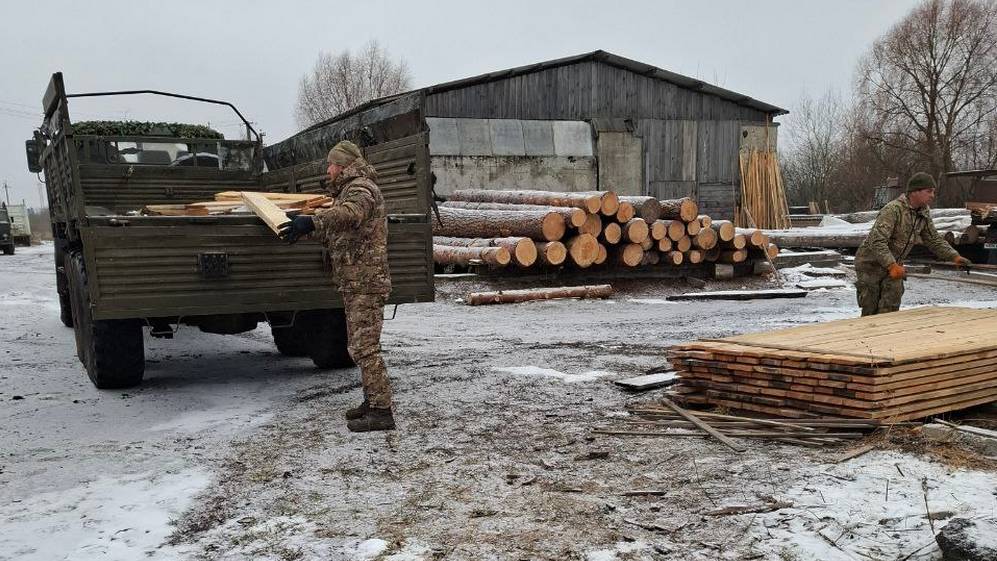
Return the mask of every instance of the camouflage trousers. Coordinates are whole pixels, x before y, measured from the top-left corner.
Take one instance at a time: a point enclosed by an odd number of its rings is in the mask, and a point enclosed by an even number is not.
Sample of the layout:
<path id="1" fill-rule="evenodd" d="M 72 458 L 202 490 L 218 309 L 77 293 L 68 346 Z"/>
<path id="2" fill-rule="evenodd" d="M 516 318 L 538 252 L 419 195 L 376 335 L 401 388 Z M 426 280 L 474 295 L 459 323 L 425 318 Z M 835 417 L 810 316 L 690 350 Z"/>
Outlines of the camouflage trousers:
<path id="1" fill-rule="evenodd" d="M 856 266 L 857 279 L 855 284 L 857 293 L 857 300 L 861 310 L 861 315 L 865 316 L 891 312 L 899 310 L 904 289 L 904 283 L 902 279 L 893 279 L 889 276 L 888 271 L 877 265 L 866 267 Z"/>
<path id="2" fill-rule="evenodd" d="M 385 364 L 381 354 L 380 339 L 383 322 L 383 309 L 386 297 L 380 294 L 367 294 L 343 292 L 343 296 L 348 336 L 348 352 L 361 371 L 361 377 L 365 398 L 371 407 L 380 408 L 392 408 L 392 391 Z"/>

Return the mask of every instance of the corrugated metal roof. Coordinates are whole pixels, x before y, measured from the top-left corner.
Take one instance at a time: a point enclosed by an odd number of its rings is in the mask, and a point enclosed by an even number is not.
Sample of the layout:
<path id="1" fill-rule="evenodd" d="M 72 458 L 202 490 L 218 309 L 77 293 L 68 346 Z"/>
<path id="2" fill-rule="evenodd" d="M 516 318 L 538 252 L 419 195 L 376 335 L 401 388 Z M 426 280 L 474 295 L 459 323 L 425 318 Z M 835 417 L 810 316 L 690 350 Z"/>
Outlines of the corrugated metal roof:
<path id="1" fill-rule="evenodd" d="M 745 95 L 718 87 L 690 77 L 675 73 L 601 50 L 597 50 L 588 53 L 551 60 L 451 81 L 377 99 L 370 101 L 342 114 L 311 126 L 307 130 L 318 128 L 401 97 L 419 93 L 429 95 L 557 67 L 591 61 L 599 62 L 665 81 L 686 89 L 714 96 L 775 116 L 789 114 L 788 110 L 757 100 Z"/>
<path id="2" fill-rule="evenodd" d="M 790 113 L 785 109 L 756 100 L 748 96 L 724 89 L 690 77 L 675 73 L 601 50 L 597 50 L 588 53 L 557 59 L 456 80 L 424 88 L 427 95 L 451 90 L 557 67 L 591 61 L 599 62 L 625 69 L 635 73 L 669 82 L 680 87 L 711 95 L 776 116 Z"/>

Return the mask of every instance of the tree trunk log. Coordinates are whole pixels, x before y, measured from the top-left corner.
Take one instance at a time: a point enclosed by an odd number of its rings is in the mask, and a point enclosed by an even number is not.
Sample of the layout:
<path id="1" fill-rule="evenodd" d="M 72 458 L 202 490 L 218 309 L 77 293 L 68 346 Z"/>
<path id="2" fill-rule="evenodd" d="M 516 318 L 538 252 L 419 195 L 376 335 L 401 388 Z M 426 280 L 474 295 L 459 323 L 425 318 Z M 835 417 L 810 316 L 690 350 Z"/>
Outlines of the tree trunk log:
<path id="1" fill-rule="evenodd" d="M 722 250 L 717 262 L 730 264 L 735 263 L 740 263 L 746 260 L 748 256 L 748 251 L 743 249 L 736 250 Z"/>
<path id="2" fill-rule="evenodd" d="M 667 233 L 667 237 L 673 241 L 677 241 L 682 237 L 686 235 L 686 230 L 685 223 L 679 220 L 662 219 L 656 222 L 665 226 Z"/>
<path id="3" fill-rule="evenodd" d="M 734 237 L 736 233 L 735 227 L 732 222 L 723 220 L 712 221 L 711 227 L 718 235 L 720 241 L 725 242 L 731 241 Z"/>
<path id="4" fill-rule="evenodd" d="M 660 261 L 660 253 L 656 251 L 645 251 L 641 261 L 641 266 L 650 266 L 657 265 Z"/>
<path id="5" fill-rule="evenodd" d="M 538 260 L 541 264 L 551 266 L 557 266 L 563 264 L 567 257 L 567 250 L 564 244 L 558 241 L 542 242 L 537 244 L 538 256 Z"/>
<path id="6" fill-rule="evenodd" d="M 684 261 L 685 258 L 683 253 L 679 251 L 670 251 L 665 254 L 665 261 L 673 265 L 681 265 Z"/>
<path id="7" fill-rule="evenodd" d="M 711 262 L 716 262 L 719 258 L 721 253 L 721 249 L 718 245 L 705 251 L 704 257 L 706 261 Z"/>
<path id="8" fill-rule="evenodd" d="M 649 237 L 647 237 L 639 243 L 645 252 L 651 250 L 656 246 L 656 242 Z"/>
<path id="9" fill-rule="evenodd" d="M 580 234 L 567 240 L 565 243 L 569 255 L 573 263 L 582 268 L 586 268 L 595 263 L 599 253 L 598 249 L 599 245 L 595 237 L 589 234 Z"/>
<path id="10" fill-rule="evenodd" d="M 673 248 L 673 244 L 672 240 L 666 237 L 658 241 L 657 249 L 661 252 L 670 252 Z"/>
<path id="11" fill-rule="evenodd" d="M 702 230 L 702 226 L 698 219 L 694 219 L 686 224 L 686 232 L 690 237 L 694 237 Z"/>
<path id="12" fill-rule="evenodd" d="M 691 249 L 692 245 L 691 239 L 687 236 L 683 236 L 683 237 L 676 241 L 674 245 L 675 250 L 683 253 Z"/>
<path id="13" fill-rule="evenodd" d="M 760 229 L 740 228 L 735 228 L 736 235 L 743 235 L 746 239 L 749 246 L 763 248 L 767 242 L 767 239 L 764 233 Z"/>
<path id="14" fill-rule="evenodd" d="M 719 244 L 722 248 L 727 249 L 741 250 L 747 248 L 747 241 L 746 237 L 742 234 L 737 234 L 730 241 L 722 242 Z"/>
<path id="15" fill-rule="evenodd" d="M 598 214 L 587 214 L 585 223 L 582 226 L 578 228 L 578 232 L 588 234 L 595 236 L 599 235 L 603 228 L 602 224 L 602 220 Z"/>
<path id="16" fill-rule="evenodd" d="M 595 192 L 576 193 L 564 192 L 522 190 L 516 191 L 507 191 L 476 189 L 456 190 L 448 197 L 448 201 L 486 202 L 543 205 L 581 208 L 590 213 L 597 213 L 601 210 L 603 193 Z"/>
<path id="17" fill-rule="evenodd" d="M 605 245 L 599 244 L 599 252 L 597 257 L 593 265 L 602 265 L 607 261 L 608 257 L 608 251 Z"/>
<path id="18" fill-rule="evenodd" d="M 616 222 L 624 224 L 635 217 L 635 208 L 632 204 L 625 202 L 620 202 L 619 207 L 615 215 Z"/>
<path id="19" fill-rule="evenodd" d="M 817 228 L 802 228 L 787 230 L 765 230 L 765 234 L 769 237 L 770 242 L 786 248 L 795 247 L 855 248 L 859 247 L 868 235 L 866 231 L 845 232 L 824 230 Z"/>
<path id="20" fill-rule="evenodd" d="M 778 256 L 780 250 L 776 244 L 768 243 L 765 249 L 767 255 L 769 260 L 774 259 Z"/>
<path id="21" fill-rule="evenodd" d="M 651 223 L 659 219 L 661 215 L 661 206 L 659 202 L 655 197 L 645 196 L 621 196 L 619 199 L 621 203 L 624 202 L 630 203 L 636 210 L 636 214 L 648 222 Z"/>
<path id="22" fill-rule="evenodd" d="M 713 222 L 712 218 L 708 215 L 699 215 L 698 218 L 703 228 L 710 228 Z"/>
<path id="23" fill-rule="evenodd" d="M 664 221 L 658 220 L 649 223 L 649 236 L 656 241 L 667 238 L 668 234 L 668 230 Z"/>
<path id="24" fill-rule="evenodd" d="M 612 217 L 616 215 L 620 204 L 618 195 L 612 191 L 604 191 L 606 192 L 601 192 L 600 213 L 608 217 Z"/>
<path id="25" fill-rule="evenodd" d="M 695 249 L 691 249 L 684 255 L 687 261 L 692 264 L 697 264 L 703 262 L 704 258 L 704 254 L 703 251 Z"/>
<path id="26" fill-rule="evenodd" d="M 640 243 L 649 237 L 649 229 L 647 224 L 642 218 L 635 218 L 623 225 L 622 230 L 623 239 L 633 243 Z"/>
<path id="27" fill-rule="evenodd" d="M 538 256 L 537 247 L 532 239 L 523 237 L 489 238 L 462 238 L 438 236 L 434 236 L 434 245 L 439 245 L 459 247 L 504 247 L 511 255 L 513 262 L 522 267 L 532 266 L 536 261 Z"/>
<path id="28" fill-rule="evenodd" d="M 469 293 L 464 301 L 469 305 L 516 303 L 537 300 L 543 300 L 561 298 L 609 298 L 613 292 L 611 285 L 591 285 L 586 286 L 502 291 Z"/>
<path id="29" fill-rule="evenodd" d="M 703 250 L 708 250 L 714 247 L 718 244 L 718 234 L 711 228 L 703 228 L 696 236 L 693 240 L 693 246 Z"/>
<path id="30" fill-rule="evenodd" d="M 664 200 L 660 200 L 661 210 L 660 218 L 671 219 L 676 219 L 685 222 L 689 222 L 697 218 L 698 214 L 698 205 L 691 198 L 687 198 Z"/>
<path id="31" fill-rule="evenodd" d="M 548 241 L 556 241 L 562 238 L 566 229 L 564 218 L 556 212 L 532 211 L 474 210 L 447 207 L 439 207 L 440 220 L 432 220 L 434 235 L 457 237 L 505 237 L 516 236 Z"/>
<path id="32" fill-rule="evenodd" d="M 617 244 L 622 238 L 622 228 L 619 223 L 611 222 L 605 226 L 601 234 L 602 239 L 607 243 L 611 245 Z"/>
<path id="33" fill-rule="evenodd" d="M 863 211 L 848 214 L 842 214 L 832 215 L 836 218 L 852 223 L 874 222 L 880 211 Z M 967 217 L 972 215 L 969 209 L 961 208 L 941 208 L 930 210 L 930 215 L 932 219 L 943 218 Z"/>
<path id="34" fill-rule="evenodd" d="M 500 203 L 460 201 L 445 201 L 438 206 L 467 209 L 470 210 L 500 210 L 523 211 L 535 211 L 556 212 L 562 215 L 569 226 L 577 228 L 584 224 L 587 214 L 585 210 L 580 208 L 558 207 L 559 206 Z"/>
<path id="35" fill-rule="evenodd" d="M 635 267 L 639 265 L 643 258 L 644 251 L 639 244 L 630 243 L 619 246 L 617 250 L 616 260 L 621 265 L 629 267 Z"/>
<path id="36" fill-rule="evenodd" d="M 433 248 L 434 262 L 441 265 L 461 265 L 466 266 L 476 261 L 493 266 L 505 266 L 512 260 L 509 251 L 502 247 L 462 247 L 438 245 L 434 244 Z"/>

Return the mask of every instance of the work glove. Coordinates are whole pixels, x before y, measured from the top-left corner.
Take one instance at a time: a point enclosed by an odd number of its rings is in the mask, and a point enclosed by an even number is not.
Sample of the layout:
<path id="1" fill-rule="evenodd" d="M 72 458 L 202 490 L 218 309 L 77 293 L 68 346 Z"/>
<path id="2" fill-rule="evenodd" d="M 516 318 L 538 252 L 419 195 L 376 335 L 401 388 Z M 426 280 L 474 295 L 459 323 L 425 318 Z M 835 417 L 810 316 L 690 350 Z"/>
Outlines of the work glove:
<path id="1" fill-rule="evenodd" d="M 970 260 L 961 256 L 956 256 L 953 261 L 956 266 L 959 267 L 964 268 L 968 270 L 972 263 Z"/>
<path id="2" fill-rule="evenodd" d="M 300 215 L 294 217 L 290 222 L 282 226 L 278 234 L 279 238 L 291 244 L 295 243 L 299 238 L 312 232 L 315 228 L 313 217 L 309 215 Z"/>
<path id="3" fill-rule="evenodd" d="M 900 280 L 906 278 L 906 271 L 904 267 L 898 263 L 893 263 L 889 266 L 888 270 L 890 278 L 896 280 Z"/>

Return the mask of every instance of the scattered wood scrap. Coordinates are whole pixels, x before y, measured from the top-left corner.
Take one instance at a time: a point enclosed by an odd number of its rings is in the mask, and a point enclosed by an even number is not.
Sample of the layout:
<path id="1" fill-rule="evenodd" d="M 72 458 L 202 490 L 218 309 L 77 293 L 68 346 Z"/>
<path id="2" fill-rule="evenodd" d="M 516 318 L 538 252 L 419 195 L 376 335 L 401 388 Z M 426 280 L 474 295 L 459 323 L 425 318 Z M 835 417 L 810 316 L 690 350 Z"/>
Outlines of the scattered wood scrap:
<path id="1" fill-rule="evenodd" d="M 743 290 L 688 293 L 667 296 L 666 299 L 678 301 L 685 300 L 741 300 L 764 299 L 787 298 L 800 298 L 804 297 L 808 294 L 808 290 L 794 289 L 770 289 L 768 290 Z"/>
<path id="2" fill-rule="evenodd" d="M 242 199 L 242 194 L 250 193 L 269 200 L 280 209 L 294 210 L 300 213 L 311 214 L 317 209 L 331 205 L 333 199 L 323 194 L 309 193 L 280 193 L 228 191 L 215 194 L 214 201 L 201 201 L 182 204 L 158 204 L 148 205 L 143 208 L 142 214 L 156 216 L 202 216 L 228 214 L 252 213 L 252 211 Z"/>
<path id="3" fill-rule="evenodd" d="M 611 285 L 606 284 L 602 285 L 591 285 L 570 287 L 481 292 L 469 293 L 464 301 L 469 305 L 520 303 L 529 301 L 565 298 L 607 298 L 612 295 L 613 289 Z"/>

